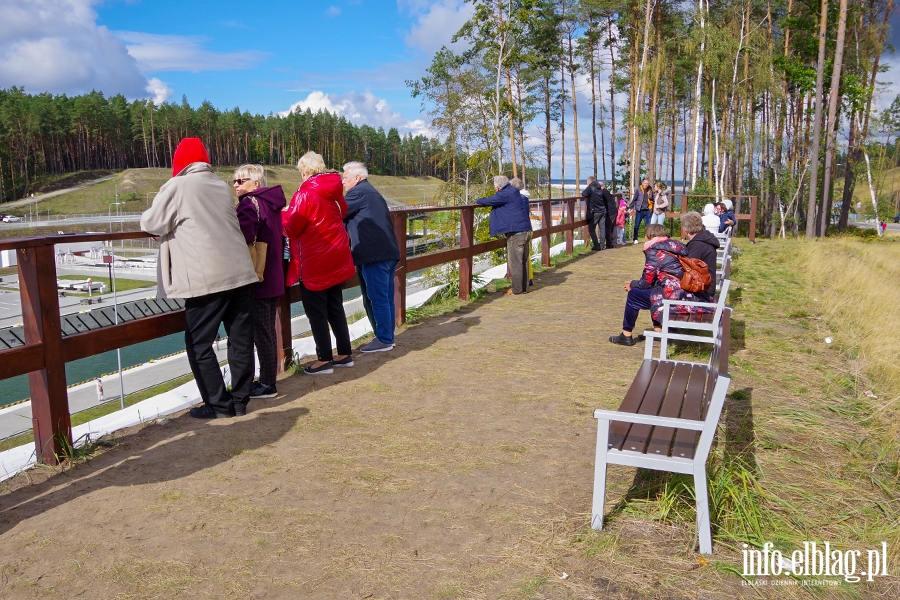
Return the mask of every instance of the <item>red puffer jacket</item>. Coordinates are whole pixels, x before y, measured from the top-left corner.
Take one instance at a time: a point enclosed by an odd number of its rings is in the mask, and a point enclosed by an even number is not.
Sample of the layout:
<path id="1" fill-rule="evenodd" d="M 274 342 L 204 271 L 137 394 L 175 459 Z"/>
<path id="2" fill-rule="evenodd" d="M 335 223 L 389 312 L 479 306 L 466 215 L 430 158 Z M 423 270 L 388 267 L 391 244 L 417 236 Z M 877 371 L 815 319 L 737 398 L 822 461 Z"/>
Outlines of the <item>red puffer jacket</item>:
<path id="1" fill-rule="evenodd" d="M 289 287 L 302 279 L 304 286 L 313 291 L 320 291 L 344 282 L 355 274 L 355 267 L 352 258 L 349 241 L 342 219 L 347 212 L 347 206 L 343 196 L 341 179 L 339 173 L 325 173 L 312 176 L 304 182 L 293 196 L 287 209 L 282 213 L 283 231 L 290 243 L 291 257 L 286 283 Z"/>

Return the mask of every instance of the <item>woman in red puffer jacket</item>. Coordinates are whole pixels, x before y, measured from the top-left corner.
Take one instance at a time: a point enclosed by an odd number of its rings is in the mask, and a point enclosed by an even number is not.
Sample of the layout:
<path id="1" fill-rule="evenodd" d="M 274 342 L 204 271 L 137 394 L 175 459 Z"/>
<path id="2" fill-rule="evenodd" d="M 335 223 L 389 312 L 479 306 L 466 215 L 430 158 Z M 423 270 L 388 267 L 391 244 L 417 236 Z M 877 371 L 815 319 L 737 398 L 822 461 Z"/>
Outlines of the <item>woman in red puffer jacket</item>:
<path id="1" fill-rule="evenodd" d="M 333 367 L 349 367 L 353 365 L 349 332 L 342 302 L 342 283 L 356 274 L 346 230 L 343 225 L 343 217 L 347 211 L 340 174 L 326 173 L 323 157 L 315 152 L 308 152 L 297 163 L 303 182 L 282 215 L 283 231 L 290 243 L 291 259 L 286 282 L 288 286 L 300 283 L 303 304 L 315 341 L 318 361 L 303 369 L 308 374 L 325 374 L 333 372 Z M 329 324 L 335 336 L 338 355 L 334 356 L 332 352 Z"/>

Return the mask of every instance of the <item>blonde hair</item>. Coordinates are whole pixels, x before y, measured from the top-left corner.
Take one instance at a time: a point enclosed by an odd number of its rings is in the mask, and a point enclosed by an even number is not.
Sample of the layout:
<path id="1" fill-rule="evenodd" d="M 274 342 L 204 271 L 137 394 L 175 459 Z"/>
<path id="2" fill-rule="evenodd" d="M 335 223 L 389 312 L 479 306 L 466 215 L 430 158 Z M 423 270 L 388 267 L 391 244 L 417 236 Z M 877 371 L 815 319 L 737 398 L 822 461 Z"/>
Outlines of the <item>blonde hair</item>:
<path id="1" fill-rule="evenodd" d="M 300 158 L 297 165 L 298 170 L 303 178 L 307 178 L 313 175 L 324 173 L 326 169 L 323 157 L 319 154 L 310 150 Z"/>
<path id="2" fill-rule="evenodd" d="M 260 186 L 266 186 L 266 180 L 265 169 L 263 166 L 256 164 L 244 164 L 238 167 L 237 167 L 234 173 L 234 179 L 249 179 L 253 181 L 259 182 Z"/>

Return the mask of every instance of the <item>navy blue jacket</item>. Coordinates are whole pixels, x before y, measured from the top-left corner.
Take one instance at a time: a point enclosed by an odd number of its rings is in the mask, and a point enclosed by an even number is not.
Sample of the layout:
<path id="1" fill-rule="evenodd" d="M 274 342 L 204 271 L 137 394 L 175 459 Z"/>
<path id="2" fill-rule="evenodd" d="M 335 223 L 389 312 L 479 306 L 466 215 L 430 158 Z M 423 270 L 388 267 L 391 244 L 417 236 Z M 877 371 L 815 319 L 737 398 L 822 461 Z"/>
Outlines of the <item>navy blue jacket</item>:
<path id="1" fill-rule="evenodd" d="M 371 184 L 367 179 L 358 183 L 346 193 L 347 212 L 343 219 L 350 239 L 351 252 L 356 266 L 390 260 L 399 261 L 400 256 L 398 243 L 394 231 L 389 209 L 383 197 Z"/>
<path id="2" fill-rule="evenodd" d="M 490 216 L 490 236 L 497 236 L 509 233 L 516 233 L 532 231 L 531 221 L 527 204 L 517 188 L 508 184 L 492 196 L 476 200 L 477 204 L 493 207 Z"/>

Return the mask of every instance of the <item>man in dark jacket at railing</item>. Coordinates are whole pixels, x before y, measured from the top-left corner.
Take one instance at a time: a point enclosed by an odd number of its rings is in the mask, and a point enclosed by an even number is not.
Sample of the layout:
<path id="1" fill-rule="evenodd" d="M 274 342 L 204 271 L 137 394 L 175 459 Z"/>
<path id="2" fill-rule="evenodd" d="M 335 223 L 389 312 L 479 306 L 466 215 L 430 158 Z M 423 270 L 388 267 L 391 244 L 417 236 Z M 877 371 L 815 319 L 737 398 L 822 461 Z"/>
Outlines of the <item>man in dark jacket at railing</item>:
<path id="1" fill-rule="evenodd" d="M 373 341 L 360 348 L 360 352 L 381 352 L 393 349 L 395 322 L 394 277 L 400 254 L 389 209 L 384 198 L 368 181 L 368 172 L 364 164 L 359 162 L 349 162 L 343 166 L 342 180 L 348 209 L 344 220 L 350 240 L 351 249 L 359 280 L 364 307 L 376 337 Z"/>
<path id="2" fill-rule="evenodd" d="M 507 239 L 507 258 L 511 276 L 511 290 L 506 293 L 519 294 L 528 292 L 528 271 L 529 251 L 532 233 L 530 216 L 519 190 L 510 184 L 506 176 L 494 176 L 493 181 L 496 193 L 492 196 L 475 200 L 479 204 L 492 207 L 490 218 L 490 234 L 494 236 L 505 235 Z"/>

